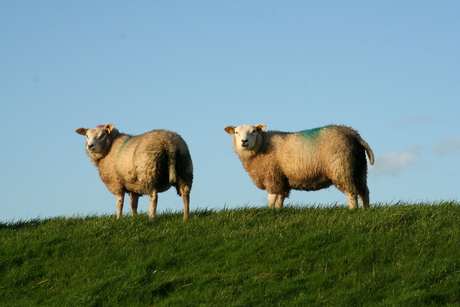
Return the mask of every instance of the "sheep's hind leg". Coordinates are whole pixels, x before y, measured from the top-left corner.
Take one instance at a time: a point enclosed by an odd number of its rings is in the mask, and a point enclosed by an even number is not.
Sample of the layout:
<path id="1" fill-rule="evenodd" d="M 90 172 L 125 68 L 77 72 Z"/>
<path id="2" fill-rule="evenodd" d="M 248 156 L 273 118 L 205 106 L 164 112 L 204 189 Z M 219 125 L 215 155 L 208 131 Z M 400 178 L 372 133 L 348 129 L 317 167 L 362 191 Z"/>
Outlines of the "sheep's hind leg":
<path id="1" fill-rule="evenodd" d="M 118 195 L 116 195 L 116 199 L 117 213 L 117 219 L 120 219 L 122 217 L 122 213 L 124 200 L 124 193 Z"/>
<path id="2" fill-rule="evenodd" d="M 136 215 L 137 213 L 138 204 L 138 200 L 140 196 L 139 194 L 132 192 L 130 192 L 130 204 L 132 215 Z"/>
<path id="3" fill-rule="evenodd" d="M 156 215 L 157 204 L 158 200 L 158 196 L 157 191 L 153 191 L 149 196 L 150 208 L 149 218 L 153 221 L 155 219 Z"/>
<path id="4" fill-rule="evenodd" d="M 371 207 L 370 206 L 370 204 L 369 189 L 366 187 L 361 190 L 363 191 L 360 191 L 359 195 L 361 203 L 363 209 Z"/>
<path id="5" fill-rule="evenodd" d="M 353 209 L 357 208 L 358 204 L 358 202 L 357 195 L 348 193 L 346 194 L 348 201 L 348 205 L 350 209 Z"/>
<path id="6" fill-rule="evenodd" d="M 176 186 L 176 189 L 178 193 L 182 198 L 184 207 L 184 214 L 183 218 L 184 220 L 188 220 L 190 215 L 189 210 L 190 196 L 190 192 L 191 188 L 187 185 L 185 184 L 181 184 L 178 186 Z"/>
<path id="7" fill-rule="evenodd" d="M 183 193 L 182 197 L 184 205 L 184 215 L 183 219 L 186 220 L 190 219 L 189 218 L 189 210 L 190 194 L 188 193 Z"/>

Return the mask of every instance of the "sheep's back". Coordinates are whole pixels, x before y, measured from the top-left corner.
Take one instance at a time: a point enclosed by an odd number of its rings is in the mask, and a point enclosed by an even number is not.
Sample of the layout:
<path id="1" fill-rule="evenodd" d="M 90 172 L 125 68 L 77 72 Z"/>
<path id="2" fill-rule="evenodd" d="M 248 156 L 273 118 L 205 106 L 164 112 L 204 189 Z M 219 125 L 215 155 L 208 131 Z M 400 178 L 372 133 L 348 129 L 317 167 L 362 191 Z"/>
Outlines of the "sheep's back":
<path id="1" fill-rule="evenodd" d="M 277 151 L 276 155 L 278 160 L 284 162 L 279 164 L 285 174 L 294 181 L 302 181 L 314 179 L 321 181 L 321 176 L 332 178 L 334 174 L 342 172 L 350 167 L 348 164 L 354 161 L 353 157 L 357 148 L 357 143 L 352 129 L 344 126 L 336 126 L 333 125 L 302 131 L 284 136 L 282 146 L 276 146 Z"/>
<path id="2" fill-rule="evenodd" d="M 170 188 L 169 180 L 168 163 L 170 152 L 175 152 L 177 145 L 175 141 L 177 134 L 164 130 L 154 130 L 143 134 L 122 139 L 118 143 L 116 154 L 116 171 L 120 179 L 124 184 L 127 189 L 142 194 L 146 194 L 154 188 L 160 191 Z"/>

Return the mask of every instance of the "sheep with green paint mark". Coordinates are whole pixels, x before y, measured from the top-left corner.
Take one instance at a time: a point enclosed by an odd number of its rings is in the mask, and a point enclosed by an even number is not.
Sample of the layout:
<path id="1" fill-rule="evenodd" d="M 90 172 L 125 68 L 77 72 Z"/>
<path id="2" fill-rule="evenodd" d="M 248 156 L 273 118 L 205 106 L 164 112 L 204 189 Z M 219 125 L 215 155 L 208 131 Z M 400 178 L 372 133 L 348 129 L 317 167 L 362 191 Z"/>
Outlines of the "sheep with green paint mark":
<path id="1" fill-rule="evenodd" d="M 340 125 L 333 125 L 297 132 L 265 131 L 266 125 L 259 124 L 255 125 L 228 126 L 223 129 L 233 136 L 233 147 L 253 182 L 257 187 L 268 192 L 268 206 L 279 208 L 283 206 L 284 199 L 290 195 L 290 189 L 310 191 L 319 190 L 334 185 L 347 196 L 349 208 L 357 208 L 359 196 L 363 209 L 369 207 L 369 190 L 367 184 L 367 168 L 366 151 L 369 158 L 370 165 L 374 163 L 374 156 L 370 147 L 360 136 L 357 131 L 349 127 Z"/>
<path id="2" fill-rule="evenodd" d="M 184 220 L 189 219 L 189 209 L 190 195 L 193 179 L 193 167 L 191 157 L 186 143 L 177 133 L 166 130 L 155 130 L 136 136 L 120 133 L 112 124 L 108 124 L 89 129 L 81 128 L 76 130 L 77 134 L 86 135 L 86 151 L 92 162 L 98 169 L 100 177 L 110 192 L 116 196 L 117 218 L 121 218 L 125 192 L 129 194 L 131 198 L 130 204 L 132 213 L 137 214 L 138 201 L 139 197 L 144 194 L 149 196 L 150 210 L 149 218 L 153 220 L 156 214 L 158 194 L 167 190 L 172 186 L 176 188 L 178 195 L 182 196 L 184 207 Z"/>

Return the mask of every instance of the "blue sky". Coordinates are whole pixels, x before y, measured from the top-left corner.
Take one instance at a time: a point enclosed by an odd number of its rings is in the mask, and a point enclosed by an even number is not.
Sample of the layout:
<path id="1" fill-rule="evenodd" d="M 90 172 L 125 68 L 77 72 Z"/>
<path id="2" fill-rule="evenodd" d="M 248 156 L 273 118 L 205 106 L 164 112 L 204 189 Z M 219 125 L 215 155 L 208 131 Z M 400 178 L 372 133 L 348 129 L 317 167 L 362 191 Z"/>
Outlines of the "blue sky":
<path id="1" fill-rule="evenodd" d="M 112 123 L 124 133 L 139 134 L 160 127 L 178 132 L 188 143 L 195 166 L 195 178 L 191 196 L 191 209 L 206 208 L 215 209 L 266 205 L 266 192 L 257 189 L 246 174 L 231 146 L 231 137 L 223 131 L 224 126 L 261 123 L 274 130 L 295 131 L 331 124 L 344 124 L 354 127 L 371 146 L 376 157 L 376 164 L 370 168 L 368 182 L 371 193 L 371 203 L 394 203 L 398 201 L 430 201 L 459 199 L 460 183 L 460 34 L 460 1 L 0 1 L 0 124 L 3 145 L 0 154 L 1 221 L 67 216 L 115 213 L 115 198 L 104 186 L 84 150 L 85 138 L 73 132 L 80 127 L 90 128 L 100 124 Z M 287 203 L 310 205 L 346 204 L 346 197 L 335 187 L 315 192 L 293 192 Z M 159 195 L 159 211 L 182 211 L 181 200 L 172 189 Z M 148 211 L 148 197 L 142 197 L 139 210 Z M 126 200 L 124 213 L 129 212 Z"/>

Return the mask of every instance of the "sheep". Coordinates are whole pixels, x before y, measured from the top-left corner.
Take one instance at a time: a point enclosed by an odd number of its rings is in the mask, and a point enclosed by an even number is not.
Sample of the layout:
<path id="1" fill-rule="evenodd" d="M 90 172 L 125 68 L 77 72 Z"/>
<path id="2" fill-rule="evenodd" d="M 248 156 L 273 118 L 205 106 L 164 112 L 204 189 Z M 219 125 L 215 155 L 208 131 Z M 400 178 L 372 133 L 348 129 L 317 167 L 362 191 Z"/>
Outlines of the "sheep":
<path id="1" fill-rule="evenodd" d="M 223 129 L 229 134 L 233 136 L 233 147 L 238 156 L 253 182 L 259 189 L 267 190 L 269 207 L 282 208 L 285 197 L 289 197 L 290 189 L 310 191 L 319 190 L 333 185 L 347 196 L 349 208 L 356 208 L 358 204 L 357 197 L 358 195 L 363 209 L 369 207 L 369 190 L 367 186 L 367 164 L 365 150 L 368 156 L 370 164 L 374 164 L 374 156 L 370 147 L 360 136 L 358 132 L 349 127 L 341 125 L 330 125 L 318 128 L 296 132 L 265 131 L 266 125 L 259 124 L 255 125 L 228 126 Z"/>
<path id="2" fill-rule="evenodd" d="M 151 221 L 155 219 L 158 198 L 157 194 L 166 191 L 172 186 L 176 188 L 178 195 L 182 197 L 184 206 L 184 220 L 189 219 L 189 209 L 190 195 L 193 179 L 193 167 L 191 157 L 186 143 L 177 133 L 166 130 L 155 130 L 136 136 L 120 133 L 112 124 L 108 124 L 89 129 L 80 128 L 75 131 L 79 134 L 86 136 L 86 151 L 92 162 L 98 169 L 100 177 L 110 192 L 116 196 L 117 218 L 121 219 L 125 193 L 130 194 L 130 206 L 133 215 L 137 214 L 138 200 L 140 196 L 144 194 L 149 196 L 150 210 L 149 217 Z"/>

